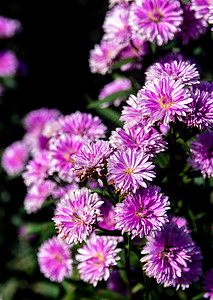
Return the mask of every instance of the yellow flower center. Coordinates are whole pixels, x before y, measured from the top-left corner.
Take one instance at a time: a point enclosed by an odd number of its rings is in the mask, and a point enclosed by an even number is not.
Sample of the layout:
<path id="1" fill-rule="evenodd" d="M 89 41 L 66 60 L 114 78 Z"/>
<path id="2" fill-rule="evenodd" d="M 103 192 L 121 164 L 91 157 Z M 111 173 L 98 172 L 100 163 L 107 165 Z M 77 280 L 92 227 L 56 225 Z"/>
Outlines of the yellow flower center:
<path id="1" fill-rule="evenodd" d="M 161 97 L 161 99 L 159 101 L 161 108 L 166 109 L 171 106 L 172 106 L 172 102 L 170 98 L 169 100 L 167 97 Z"/>
<path id="2" fill-rule="evenodd" d="M 149 18 L 155 23 L 159 23 L 161 20 L 163 16 L 160 11 L 156 9 L 157 10 L 148 13 Z"/>

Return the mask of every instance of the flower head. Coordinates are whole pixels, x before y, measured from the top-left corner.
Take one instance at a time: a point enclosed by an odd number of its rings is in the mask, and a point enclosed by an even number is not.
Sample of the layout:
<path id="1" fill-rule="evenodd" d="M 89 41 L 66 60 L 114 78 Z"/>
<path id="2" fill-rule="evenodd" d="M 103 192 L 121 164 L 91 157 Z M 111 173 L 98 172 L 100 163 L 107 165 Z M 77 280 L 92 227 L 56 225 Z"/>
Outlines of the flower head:
<path id="1" fill-rule="evenodd" d="M 2 155 L 2 160 L 1 162 L 2 166 L 9 176 L 10 175 L 17 175 L 21 173 L 23 171 L 29 156 L 28 150 L 25 144 L 21 141 L 16 141 L 9 146 L 5 149 Z"/>
<path id="2" fill-rule="evenodd" d="M 149 155 L 144 154 L 142 150 L 137 151 L 136 149 L 132 149 L 128 148 L 126 151 L 122 151 L 118 150 L 116 151 L 109 157 L 107 166 L 109 175 L 108 176 L 108 181 L 113 183 L 115 185 L 115 189 L 121 191 L 121 193 L 126 193 L 130 191 L 134 193 L 140 187 L 147 187 L 145 180 L 151 181 L 155 175 L 155 174 L 152 170 L 154 167 L 150 161 L 148 161 Z"/>
<path id="3" fill-rule="evenodd" d="M 115 218 L 115 212 L 114 207 L 109 200 L 105 199 L 104 198 L 104 202 L 100 208 L 102 216 L 101 215 L 100 220 L 98 224 L 101 227 L 108 230 L 115 230 L 116 221 Z"/>
<path id="4" fill-rule="evenodd" d="M 92 193 L 89 189 L 83 188 L 82 189 L 72 190 L 64 196 L 56 206 L 55 215 L 52 219 L 55 223 L 55 226 L 58 230 L 58 238 L 65 240 L 69 244 L 75 243 L 76 244 L 86 240 L 88 236 L 92 231 L 92 225 L 96 222 L 97 218 L 100 213 L 100 209 L 99 209 L 103 202 L 99 197 L 97 193 Z"/>
<path id="5" fill-rule="evenodd" d="M 199 170 L 204 178 L 213 176 L 213 131 L 209 130 L 206 130 L 206 131 L 196 136 L 196 141 L 192 141 L 190 144 L 190 150 L 192 154 L 192 158 L 188 158 L 188 165 L 195 169 L 196 171 Z"/>
<path id="6" fill-rule="evenodd" d="M 102 236 L 97 236 L 93 233 L 90 238 L 87 242 L 83 247 L 78 249 L 78 253 L 76 256 L 76 260 L 80 262 L 77 267 L 79 271 L 82 280 L 90 283 L 96 286 L 98 282 L 104 279 L 105 281 L 109 278 L 110 274 L 110 267 L 117 265 L 117 260 L 121 259 L 117 255 L 121 250 L 120 248 L 116 248 L 117 246 L 117 239 L 112 237 Z"/>
<path id="7" fill-rule="evenodd" d="M 38 251 L 38 264 L 39 262 L 40 271 L 43 273 L 45 277 L 50 279 L 51 281 L 62 282 L 65 276 L 66 277 L 70 277 L 72 272 L 72 266 L 73 260 L 71 259 L 71 255 L 70 246 L 66 244 L 66 243 L 62 241 L 57 239 L 57 237 L 53 236 L 54 237 L 50 238 L 41 245 Z"/>
<path id="8" fill-rule="evenodd" d="M 9 38 L 13 37 L 21 28 L 21 24 L 18 20 L 12 19 L 7 18 L 3 16 L 0 16 L 0 39 Z"/>
<path id="9" fill-rule="evenodd" d="M 169 208 L 169 204 L 168 197 L 164 196 L 164 194 L 160 192 L 160 187 L 148 185 L 147 188 L 141 188 L 137 190 L 135 194 L 126 195 L 126 199 L 122 202 L 116 204 L 115 211 L 116 228 L 122 230 L 122 234 L 125 232 L 132 235 L 132 239 L 137 236 L 141 238 L 151 233 L 155 234 L 155 230 L 161 230 L 162 225 L 169 220 L 167 218 L 166 212 Z"/>
<path id="10" fill-rule="evenodd" d="M 176 33 L 180 30 L 180 26 L 183 20 L 182 15 L 182 10 L 179 1 L 173 0 L 139 0 L 132 4 L 131 8 L 130 17 L 130 25 L 134 35 L 142 38 L 142 39 L 150 41 L 152 43 L 156 42 L 160 46 L 167 43 L 169 40 L 173 40 Z"/>
<path id="11" fill-rule="evenodd" d="M 205 274 L 203 284 L 204 282 L 204 290 L 206 291 L 204 295 L 204 298 L 209 298 L 209 300 L 213 300 L 213 268 L 212 268 Z"/>
<path id="12" fill-rule="evenodd" d="M 17 71 L 19 63 L 17 58 L 15 54 L 11 51 L 7 50 L 9 51 L 4 51 L 0 52 L 0 77 L 10 77 L 15 75 Z"/>

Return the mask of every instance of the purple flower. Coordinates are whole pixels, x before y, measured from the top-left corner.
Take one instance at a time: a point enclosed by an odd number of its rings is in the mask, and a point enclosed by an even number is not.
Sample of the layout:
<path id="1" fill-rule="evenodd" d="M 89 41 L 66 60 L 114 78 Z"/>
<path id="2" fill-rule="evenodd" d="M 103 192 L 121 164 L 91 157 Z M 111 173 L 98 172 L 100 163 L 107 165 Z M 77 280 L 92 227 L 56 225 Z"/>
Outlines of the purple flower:
<path id="1" fill-rule="evenodd" d="M 70 277 L 72 273 L 72 267 L 73 261 L 71 258 L 71 254 L 70 247 L 69 245 L 53 236 L 54 237 L 50 238 L 41 245 L 38 251 L 38 261 L 41 273 L 43 273 L 45 277 L 50 279 L 51 281 L 62 282 L 64 279 L 64 277 Z"/>
<path id="2" fill-rule="evenodd" d="M 176 81 L 167 77 L 163 77 L 159 79 L 155 79 L 152 81 L 148 81 L 142 89 L 138 91 L 137 98 L 139 102 L 139 106 L 141 110 L 141 114 L 144 118 L 148 118 L 148 122 L 151 126 L 157 122 L 160 122 L 167 126 L 170 121 L 175 121 L 175 115 L 179 118 L 186 115 L 186 112 L 190 111 L 188 104 L 193 100 L 188 90 L 183 88 L 185 87 L 180 80 Z"/>
<path id="3" fill-rule="evenodd" d="M 21 23 L 17 20 L 4 17 L 5 16 L 0 16 L 0 39 L 9 38 L 13 37 L 19 30 L 20 32 L 21 27 Z"/>
<path id="4" fill-rule="evenodd" d="M 212 127 L 213 123 L 213 84 L 206 81 L 203 81 L 199 84 L 195 85 L 190 88 L 191 96 L 193 100 L 189 105 L 190 109 L 190 112 L 186 114 L 186 115 L 183 119 L 184 123 L 185 121 L 189 127 L 193 126 L 198 128 L 201 130 L 205 128 Z"/>
<path id="5" fill-rule="evenodd" d="M 116 131 L 112 131 L 111 135 L 109 139 L 112 146 L 112 147 L 117 148 L 124 151 L 128 148 L 142 150 L 151 157 L 155 156 L 157 152 L 158 153 L 165 150 L 167 142 L 163 140 L 163 136 L 155 129 L 153 127 L 145 128 L 142 126 L 138 125 L 130 128 L 124 128 L 126 129 L 118 128 L 117 127 Z"/>
<path id="6" fill-rule="evenodd" d="M 133 36 L 139 37 L 152 43 L 156 42 L 158 46 L 168 43 L 169 40 L 173 40 L 177 32 L 180 31 L 180 26 L 183 20 L 182 15 L 182 10 L 179 1 L 173 0 L 140 0 L 132 4 L 131 8 L 130 17 L 130 25 L 133 32 Z"/>
<path id="7" fill-rule="evenodd" d="M 70 135 L 74 135 L 80 138 L 85 142 L 94 141 L 105 137 L 106 127 L 98 116 L 93 117 L 91 114 L 87 113 L 81 113 L 80 111 L 76 111 L 76 112 L 69 115 L 63 116 L 60 119 L 61 129 L 62 133 L 68 134 Z"/>
<path id="8" fill-rule="evenodd" d="M 17 71 L 19 63 L 17 58 L 15 54 L 11 51 L 7 50 L 9 51 L 4 51 L 0 52 L 0 77 L 10 77 L 15 75 Z"/>
<path id="9" fill-rule="evenodd" d="M 147 187 L 145 180 L 153 181 L 152 180 L 154 176 L 155 178 L 155 174 L 152 170 L 154 167 L 150 161 L 148 161 L 150 155 L 146 155 L 142 150 L 131 149 L 129 148 L 125 151 L 116 150 L 109 158 L 107 167 L 108 169 L 108 182 L 112 182 L 115 186 L 115 190 L 119 190 L 123 193 L 131 192 L 135 193 L 138 188 L 142 186 L 143 187 Z"/>
<path id="10" fill-rule="evenodd" d="M 180 80 L 183 84 L 190 85 L 194 84 L 199 83 L 200 75 L 195 64 L 193 62 L 193 64 L 188 60 L 176 59 L 176 57 L 174 57 L 173 61 L 172 59 L 168 62 L 162 62 L 164 63 L 157 62 L 153 64 L 146 70 L 145 74 L 146 76 L 145 81 L 152 81 L 156 78 L 169 77 L 170 79 L 174 79 L 175 81 Z"/>
<path id="11" fill-rule="evenodd" d="M 100 220 L 98 223 L 99 226 L 105 229 L 110 230 L 115 230 L 116 221 L 115 218 L 115 212 L 114 207 L 109 200 L 105 199 L 104 198 L 104 202 L 100 208 L 101 212 L 101 215 Z"/>
<path id="12" fill-rule="evenodd" d="M 199 170 L 204 178 L 213 176 L 213 131 L 209 130 L 206 130 L 205 132 L 196 135 L 196 140 L 191 142 L 190 145 L 190 150 L 192 154 L 192 158 L 188 158 L 188 165 L 195 169 L 196 171 Z"/>
<path id="13" fill-rule="evenodd" d="M 125 232 L 132 235 L 132 239 L 136 237 L 136 236 L 142 238 L 146 235 L 151 233 L 155 234 L 155 230 L 160 230 L 164 223 L 168 221 L 166 211 L 170 208 L 168 198 L 162 193 L 160 193 L 160 188 L 156 186 L 152 186 L 148 184 L 146 188 L 141 188 L 137 190 L 135 194 L 131 194 L 127 195 L 125 200 L 121 203 L 117 203 L 115 209 L 115 214 L 116 224 L 115 228 L 122 230 L 122 234 Z"/>
<path id="14" fill-rule="evenodd" d="M 107 289 L 114 291 L 117 293 L 127 296 L 128 293 L 126 284 L 121 275 L 119 271 L 117 270 L 113 270 L 107 282 Z"/>
<path id="15" fill-rule="evenodd" d="M 114 6 L 115 5 L 125 3 L 131 2 L 133 0 L 109 0 L 109 6 L 110 8 Z"/>
<path id="16" fill-rule="evenodd" d="M 213 268 L 212 268 L 205 274 L 203 284 L 204 282 L 204 290 L 207 292 L 204 294 L 204 298 L 209 298 L 209 300 L 213 300 Z"/>
<path id="17" fill-rule="evenodd" d="M 179 229 L 180 228 L 183 227 L 185 232 L 188 233 L 192 232 L 191 231 L 188 226 L 188 223 L 186 219 L 182 217 L 176 216 L 168 215 L 169 221 L 171 223 L 173 223 L 177 225 Z"/>
<path id="18" fill-rule="evenodd" d="M 46 180 L 41 183 L 36 183 L 28 188 L 27 194 L 24 200 L 24 207 L 28 214 L 35 213 L 37 212 L 40 207 L 41 209 L 41 207 L 47 199 L 52 193 L 55 188 L 55 183 L 49 180 Z"/>
<path id="19" fill-rule="evenodd" d="M 117 78 L 111 82 L 105 85 L 101 90 L 98 98 L 101 100 L 110 95 L 116 92 L 130 90 L 131 88 L 131 82 L 129 79 L 125 78 L 119 78 L 119 77 Z M 119 106 L 121 102 L 121 101 L 125 100 L 125 97 L 121 97 L 117 99 L 112 103 L 116 106 Z M 101 104 L 101 107 L 105 107 L 109 106 L 109 104 L 108 102 Z"/>
<path id="20" fill-rule="evenodd" d="M 99 209 L 103 202 L 100 199 L 97 193 L 92 193 L 89 189 L 84 188 L 80 189 L 71 191 L 62 198 L 57 204 L 55 212 L 55 216 L 52 218 L 55 223 L 55 226 L 58 230 L 58 238 L 65 240 L 69 244 L 75 243 L 76 244 L 86 240 L 89 235 L 92 231 L 92 225 L 96 222 L 97 218 L 100 213 L 100 209 Z"/>
<path id="21" fill-rule="evenodd" d="M 73 158 L 72 158 L 75 153 L 78 153 L 83 145 L 83 141 L 75 136 L 63 134 L 59 138 L 58 137 L 54 143 L 50 144 L 49 159 L 50 160 L 49 165 L 49 174 L 51 175 L 55 173 L 55 172 L 58 173 L 59 178 L 64 181 L 70 183 L 77 180 L 77 178 L 75 174 L 72 170 L 73 164 Z"/>
<path id="22" fill-rule="evenodd" d="M 20 174 L 23 171 L 27 161 L 29 155 L 28 150 L 25 144 L 21 141 L 16 141 L 9 146 L 5 149 L 2 155 L 2 160 L 1 162 L 2 166 L 8 175 L 12 175 L 11 176 Z"/>
<path id="23" fill-rule="evenodd" d="M 73 160 L 73 168 L 79 177 L 83 179 L 85 175 L 86 176 L 91 176 L 95 173 L 99 175 L 99 176 L 103 175 L 101 173 L 104 168 L 106 164 L 107 159 L 111 153 L 111 149 L 108 141 L 98 140 L 97 142 L 93 142 L 84 144 L 78 153 L 74 154 L 72 158 Z"/>
<path id="24" fill-rule="evenodd" d="M 166 223 L 161 230 L 156 232 L 155 236 L 147 236 L 147 242 L 141 253 L 146 255 L 141 260 L 141 262 L 145 263 L 143 267 L 147 276 L 156 278 L 158 284 L 159 283 L 164 284 L 164 287 L 174 286 L 178 289 L 179 287 L 183 288 L 188 287 L 191 281 L 197 281 L 200 274 L 201 276 L 201 267 L 200 262 L 197 263 L 202 257 L 197 246 L 189 234 L 185 232 L 183 227 L 179 228 L 175 223 Z"/>
<path id="25" fill-rule="evenodd" d="M 208 20 L 209 16 L 209 9 L 210 1 L 208 0 L 191 0 L 192 5 L 191 8 L 191 9 L 195 11 L 196 17 L 197 19 L 201 18 L 200 19 Z"/>
<path id="26" fill-rule="evenodd" d="M 42 183 L 48 176 L 49 163 L 48 152 L 44 151 L 44 152 L 37 154 L 34 158 L 30 160 L 26 166 L 26 168 L 22 175 L 25 185 L 29 186 L 36 183 Z"/>
<path id="27" fill-rule="evenodd" d="M 106 13 L 105 19 L 103 25 L 104 34 L 103 37 L 104 40 L 113 40 L 117 43 L 122 45 L 123 47 L 127 45 L 129 41 L 131 36 L 129 28 L 129 5 L 127 2 L 126 4 L 122 4 L 115 6 Z"/>
<path id="28" fill-rule="evenodd" d="M 122 250 L 117 248 L 117 239 L 112 237 L 102 236 L 97 236 L 93 233 L 90 238 L 87 242 L 88 243 L 78 250 L 78 253 L 75 258 L 80 262 L 77 267 L 79 271 L 81 279 L 86 282 L 88 282 L 94 286 L 96 286 L 98 282 L 104 279 L 105 281 L 109 278 L 110 274 L 110 267 L 117 265 L 117 260 L 121 259 L 117 254 Z"/>

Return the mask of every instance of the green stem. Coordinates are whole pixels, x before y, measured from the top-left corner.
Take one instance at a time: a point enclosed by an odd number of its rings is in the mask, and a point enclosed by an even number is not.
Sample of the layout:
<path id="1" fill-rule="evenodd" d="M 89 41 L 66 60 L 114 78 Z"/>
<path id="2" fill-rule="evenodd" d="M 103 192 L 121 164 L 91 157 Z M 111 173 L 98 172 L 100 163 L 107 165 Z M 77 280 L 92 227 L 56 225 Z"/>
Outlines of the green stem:
<path id="1" fill-rule="evenodd" d="M 124 245 L 125 261 L 125 266 L 127 278 L 127 282 L 128 298 L 131 299 L 132 299 L 131 286 L 131 278 L 130 261 L 130 250 L 129 237 L 126 232 L 124 235 Z"/>

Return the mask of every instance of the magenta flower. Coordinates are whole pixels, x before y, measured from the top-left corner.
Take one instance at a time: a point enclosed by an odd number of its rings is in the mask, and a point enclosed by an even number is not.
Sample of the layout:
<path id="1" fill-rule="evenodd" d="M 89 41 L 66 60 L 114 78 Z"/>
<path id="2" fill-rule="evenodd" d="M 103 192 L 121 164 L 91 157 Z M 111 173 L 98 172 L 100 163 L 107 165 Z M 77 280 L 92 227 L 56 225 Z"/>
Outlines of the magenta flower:
<path id="1" fill-rule="evenodd" d="M 129 79 L 120 77 L 119 79 L 119 77 L 107 84 L 102 88 L 98 97 L 101 100 L 110 95 L 116 92 L 130 90 L 131 88 L 131 82 Z M 112 103 L 116 106 L 119 106 L 122 101 L 126 99 L 126 97 L 121 97 L 117 99 Z M 101 104 L 101 107 L 105 107 L 109 106 L 109 104 L 108 102 Z"/>
<path id="2" fill-rule="evenodd" d="M 108 169 L 108 182 L 115 184 L 115 189 L 120 191 L 123 193 L 131 192 L 135 193 L 139 187 L 147 187 L 145 180 L 151 181 L 155 177 L 155 173 L 152 170 L 154 167 L 150 161 L 148 161 L 149 155 L 144 154 L 142 150 L 137 151 L 136 149 L 131 149 L 129 148 L 125 151 L 116 150 L 109 158 L 107 167 Z"/>
<path id="3" fill-rule="evenodd" d="M 102 236 L 97 236 L 93 233 L 90 238 L 87 242 L 88 243 L 78 250 L 78 253 L 75 258 L 80 262 L 77 267 L 79 271 L 81 279 L 86 282 L 88 282 L 94 286 L 97 286 L 98 281 L 105 280 L 105 281 L 109 278 L 110 274 L 110 267 L 117 265 L 117 260 L 121 259 L 117 254 L 122 250 L 117 248 L 117 239 L 112 237 Z"/>
<path id="4" fill-rule="evenodd" d="M 13 52 L 8 50 L 9 51 L 6 51 L 0 52 L 0 77 L 10 77 L 15 75 L 17 71 L 19 63 L 18 60 L 16 56 Z"/>
<path id="5" fill-rule="evenodd" d="M 73 163 L 73 154 L 78 153 L 83 145 L 83 141 L 78 138 L 75 136 L 63 134 L 57 139 L 54 143 L 50 144 L 49 158 L 50 162 L 49 172 L 50 176 L 56 172 L 61 180 L 71 183 L 77 179 L 74 172 L 72 171 Z"/>
<path id="6" fill-rule="evenodd" d="M 191 142 L 190 145 L 190 150 L 192 154 L 192 158 L 188 158 L 188 165 L 195 169 L 197 171 L 199 170 L 204 178 L 213 176 L 213 131 L 209 130 L 206 130 L 205 132 L 196 135 L 196 140 Z"/>
<path id="7" fill-rule="evenodd" d="M 13 175 L 18 175 L 24 170 L 27 160 L 29 156 L 28 150 L 25 144 L 21 141 L 16 141 L 9 146 L 5 149 L 2 155 L 2 160 L 1 162 L 2 166 L 8 175 L 15 176 Z"/>
<path id="8" fill-rule="evenodd" d="M 142 126 L 138 125 L 130 128 L 124 128 L 126 129 L 118 128 L 117 127 L 116 131 L 112 131 L 111 135 L 109 139 L 112 146 L 113 147 L 123 151 L 127 149 L 128 148 L 142 150 L 151 157 L 155 156 L 157 152 L 158 153 L 165 150 L 166 148 L 167 142 L 163 140 L 163 136 L 155 129 L 153 127 L 145 128 Z"/>
<path id="9" fill-rule="evenodd" d="M 109 200 L 105 199 L 104 198 L 104 203 L 103 203 L 100 208 L 101 212 L 100 222 L 99 220 L 98 224 L 99 226 L 105 229 L 110 230 L 115 230 L 116 221 L 115 218 L 115 212 L 114 207 Z"/>
<path id="10" fill-rule="evenodd" d="M 72 158 L 73 160 L 73 168 L 79 177 L 83 179 L 85 175 L 86 176 L 91 176 L 95 173 L 101 176 L 101 172 L 103 171 L 106 164 L 106 161 L 110 154 L 111 154 L 112 150 L 109 145 L 109 141 L 98 140 L 97 142 L 93 142 L 84 144 L 78 153 L 74 154 Z"/>
<path id="11" fill-rule="evenodd" d="M 213 300 L 213 268 L 212 268 L 205 274 L 203 284 L 204 282 L 204 290 L 206 291 L 204 295 L 204 298 L 209 298 L 209 300 Z"/>
<path id="12" fill-rule="evenodd" d="M 148 277 L 154 277 L 158 283 L 164 284 L 164 287 L 174 286 L 178 289 L 179 287 L 184 288 L 188 287 L 191 281 L 197 281 L 200 274 L 201 276 L 201 269 L 200 260 L 202 257 L 197 246 L 189 234 L 185 232 L 183 227 L 179 228 L 175 223 L 166 223 L 161 230 L 156 232 L 155 236 L 147 236 L 147 242 L 141 253 L 146 255 L 140 260 L 144 263 L 143 269 Z"/>
<path id="13" fill-rule="evenodd" d="M 99 139 L 100 138 L 104 138 L 107 129 L 106 127 L 98 116 L 93 117 L 91 114 L 87 113 L 81 113 L 80 111 L 76 111 L 76 112 L 71 114 L 71 115 L 62 116 L 60 119 L 61 129 L 62 132 L 66 134 L 74 135 L 80 138 L 85 142 L 94 141 Z"/>
<path id="14" fill-rule="evenodd" d="M 0 39 L 9 38 L 13 37 L 19 30 L 20 32 L 21 27 L 21 23 L 17 20 L 4 17 L 5 16 L 0 16 Z"/>
<path id="15" fill-rule="evenodd" d="M 65 277 L 69 277 L 71 276 L 73 267 L 72 268 L 73 261 L 71 258 L 71 254 L 70 247 L 69 245 L 53 236 L 54 237 L 50 238 L 41 245 L 38 251 L 37 258 L 38 256 L 38 261 L 41 273 L 43 273 L 45 277 L 51 279 L 49 280 L 57 282 L 61 282 L 63 281 Z"/>
<path id="16" fill-rule="evenodd" d="M 136 236 L 142 238 L 150 233 L 156 234 L 155 233 L 156 230 L 161 230 L 161 228 L 168 219 L 166 213 L 166 211 L 170 208 L 168 198 L 162 193 L 160 193 L 160 188 L 156 186 L 152 186 L 148 184 L 146 188 L 141 188 L 137 190 L 135 194 L 128 194 L 123 202 L 116 204 L 115 211 L 116 215 L 115 216 L 116 224 L 115 228 L 122 230 L 122 234 L 125 232 L 132 236 L 132 239 L 136 237 Z"/>
<path id="17" fill-rule="evenodd" d="M 191 9 L 195 11 L 196 17 L 197 19 L 201 19 L 208 20 L 209 16 L 209 9 L 210 1 L 208 0 L 191 0 L 192 5 L 191 8 Z"/>
<path id="18" fill-rule="evenodd" d="M 42 183 L 48 176 L 49 163 L 48 152 L 44 151 L 44 152 L 37 154 L 34 158 L 30 160 L 26 166 L 26 168 L 22 175 L 25 185 L 29 186 L 34 184 L 37 183 Z"/>
<path id="19" fill-rule="evenodd" d="M 177 225 L 179 229 L 180 228 L 183 227 L 185 232 L 188 233 L 192 232 L 191 231 L 189 228 L 187 220 L 185 218 L 177 216 L 168 215 L 169 221 L 171 223 L 173 223 Z"/>
<path id="20" fill-rule="evenodd" d="M 28 188 L 27 194 L 24 200 L 24 207 L 28 214 L 35 213 L 38 211 L 45 202 L 51 195 L 55 188 L 55 184 L 56 185 L 53 181 L 47 180 L 46 180 L 41 183 L 36 183 Z"/>
<path id="21" fill-rule="evenodd" d="M 131 2 L 133 0 L 109 0 L 109 6 L 110 8 L 114 6 L 115 5 L 125 3 Z"/>
<path id="22" fill-rule="evenodd" d="M 176 81 L 167 77 L 163 77 L 159 79 L 155 79 L 152 81 L 148 81 L 142 89 L 138 91 L 137 98 L 140 103 L 141 113 L 144 117 L 144 118 L 148 118 L 148 124 L 152 125 L 159 121 L 167 126 L 171 121 L 175 121 L 175 115 L 179 118 L 186 115 L 187 112 L 190 111 L 188 104 L 192 102 L 191 96 L 188 90 L 183 88 L 185 87 L 180 80 Z"/>
<path id="23" fill-rule="evenodd" d="M 96 222 L 97 218 L 100 213 L 100 209 L 99 209 L 103 202 L 99 197 L 97 193 L 92 193 L 89 189 L 84 188 L 80 189 L 71 191 L 62 198 L 57 204 L 55 212 L 55 216 L 52 218 L 55 223 L 55 226 L 58 230 L 58 238 L 64 240 L 69 244 L 75 243 L 76 244 L 86 240 L 89 235 L 92 231 L 92 225 Z"/>
<path id="24" fill-rule="evenodd" d="M 131 8 L 130 17 L 130 25 L 133 32 L 133 36 L 137 36 L 144 40 L 150 41 L 152 43 L 156 42 L 158 46 L 165 44 L 167 44 L 169 40 L 173 40 L 177 32 L 180 31 L 180 26 L 183 20 L 182 16 L 182 12 L 181 6 L 179 1 L 173 0 L 140 0 L 132 4 Z"/>

